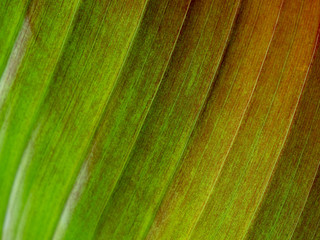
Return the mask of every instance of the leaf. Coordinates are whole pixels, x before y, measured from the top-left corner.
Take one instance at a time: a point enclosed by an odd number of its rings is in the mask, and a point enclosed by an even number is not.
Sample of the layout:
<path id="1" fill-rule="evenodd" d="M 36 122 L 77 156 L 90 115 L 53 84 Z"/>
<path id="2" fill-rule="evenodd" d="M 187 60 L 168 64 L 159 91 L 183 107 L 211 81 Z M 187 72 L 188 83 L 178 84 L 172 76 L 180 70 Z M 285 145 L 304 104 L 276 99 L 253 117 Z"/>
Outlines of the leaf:
<path id="1" fill-rule="evenodd" d="M 62 4 L 58 9 L 59 3 L 51 2 L 44 5 L 44 1 L 34 1 L 29 7 L 26 16 L 17 16 L 23 20 L 22 26 L 16 41 L 15 46 L 2 75 L 0 84 L 1 100 L 0 124 L 1 128 L 0 135 L 0 170 L 1 168 L 0 179 L 1 198 L 0 207 L 0 223 L 3 224 L 12 185 L 15 178 L 19 163 L 29 138 L 31 127 L 35 125 L 35 118 L 38 114 L 41 103 L 46 93 L 51 80 L 51 76 L 56 66 L 62 50 L 69 27 L 77 7 L 77 1 L 72 1 Z M 1 28 L 1 36 L 5 35 L 6 28 Z M 4 228 L 5 229 L 14 227 L 5 223 Z M 20 207 L 16 204 L 14 207 L 19 211 Z M 7 3 L 10 13 L 11 3 Z M 10 237 L 7 233 L 3 233 L 7 236 Z M 52 19 L 56 20 L 53 24 Z"/>
<path id="2" fill-rule="evenodd" d="M 1 239 L 42 239 L 227 239 L 317 239 L 319 234 L 318 174 L 319 158 L 319 48 L 320 0 L 260 0 L 256 1 L 236 0 L 123 0 L 17 1 L 13 0 L 0 3 L 0 208 Z"/>
<path id="3" fill-rule="evenodd" d="M 0 74 L 2 75 L 11 52 L 13 53 L 18 51 L 13 51 L 13 47 L 14 49 L 18 48 L 17 44 L 14 48 L 14 44 L 23 21 L 23 17 L 25 14 L 27 7 L 29 3 L 29 0 L 25 0 L 17 1 L 16 0 L 8 1 L 5 0 L 0 2 L 0 25 L 1 29 L 0 34 Z M 18 43 L 20 41 L 16 41 Z"/>
<path id="4" fill-rule="evenodd" d="M 309 66 L 306 82 L 297 106 L 290 131 L 275 167 L 272 178 L 269 180 L 269 184 L 259 210 L 250 231 L 248 233 L 248 239 L 286 238 L 286 236 L 292 236 L 303 209 L 306 203 L 308 195 L 312 193 L 311 186 L 319 164 L 319 140 L 319 106 L 320 92 L 318 79 L 319 59 L 320 55 L 318 49 L 319 40 L 318 40 L 313 64 Z M 315 220 L 318 218 L 307 216 L 308 220 Z M 313 239 L 305 236 L 299 239 Z"/>
<path id="5" fill-rule="evenodd" d="M 45 56 L 30 44 L 30 57 L 39 57 L 26 61 L 26 65 L 31 64 L 30 74 L 20 74 L 24 77 L 28 77 L 29 81 L 20 79 L 30 90 L 20 87 L 27 95 L 20 94 L 15 97 L 17 104 L 21 109 L 12 112 L 24 117 L 26 123 L 22 121 L 16 116 L 12 117 L 18 124 L 13 121 L 8 120 L 13 129 L 4 130 L 9 139 L 4 141 L 1 147 L 4 151 L 1 156 L 4 164 L 9 163 L 8 170 L 1 167 L 9 177 L 4 176 L 6 186 L 10 186 L 14 177 L 13 170 L 16 170 L 17 163 L 22 154 L 19 150 L 28 143 L 21 160 L 20 167 L 21 171 L 17 172 L 6 215 L 6 221 L 3 234 L 6 239 L 18 237 L 37 239 L 45 239 L 51 236 L 58 217 L 63 207 L 68 191 L 82 160 L 80 156 L 85 149 L 97 124 L 105 103 L 109 96 L 136 29 L 145 4 L 143 1 L 130 2 L 126 11 L 122 11 L 125 3 L 119 4 L 114 1 L 81 2 L 77 0 L 73 5 L 69 2 L 60 3 L 52 1 L 46 2 L 48 8 L 42 7 L 42 1 L 36 1 L 31 5 L 35 8 L 39 7 L 41 11 L 34 10 L 39 18 L 34 17 L 31 25 L 43 35 L 35 34 L 39 48 L 46 53 L 49 49 L 55 56 Z M 33 71 L 35 65 L 39 65 L 40 58 L 54 60 L 57 65 L 48 65 L 47 60 L 39 71 Z M 53 45 L 63 47 L 63 40 L 66 45 L 62 55 L 58 57 L 59 49 L 49 47 Z M 43 74 L 53 81 L 42 89 L 40 83 L 45 83 Z M 20 136 L 19 132 L 32 134 L 31 139 L 25 144 L 25 136 Z M 59 46 L 57 36 L 63 36 L 61 29 L 65 29 L 66 35 L 70 28 L 70 34 L 61 38 L 61 42 Z M 66 11 L 70 17 L 69 27 L 65 27 L 67 14 L 60 11 Z M 57 18 L 54 23 L 55 29 L 45 24 L 53 24 L 53 18 Z M 127 17 L 122 21 L 118 21 L 119 15 Z M 25 128 L 30 130 L 19 129 L 20 123 Z M 43 97 L 32 90 L 36 88 Z M 22 146 L 15 146 L 14 142 L 19 142 Z M 17 156 L 10 154 L 9 150 L 14 151 Z M 103 26 L 96 27 L 102 20 Z M 4 200 L 3 209 L 8 205 Z M 27 68 L 22 62 L 22 70 Z M 34 111 L 29 110 L 28 106 L 33 107 Z M 8 100 L 8 104 L 12 105 L 12 101 Z M 51 41 L 44 39 L 48 36 Z M 119 27 L 123 31 L 116 31 Z M 17 93 L 15 88 L 12 92 Z"/>
<path id="6" fill-rule="evenodd" d="M 237 1 L 231 1 L 229 6 L 223 6 L 223 1 L 218 1 L 214 3 L 205 2 L 210 5 L 195 3 L 200 5 L 191 5 L 192 9 L 186 19 L 171 60 L 179 57 L 179 61 L 173 61 L 169 64 L 168 69 L 156 95 L 140 134 L 129 156 L 128 162 L 118 180 L 106 205 L 96 232 L 96 239 L 141 238 L 146 234 L 154 214 L 166 187 L 171 178 L 177 164 L 188 140 L 196 120 L 201 110 L 210 86 L 213 81 L 227 44 L 229 34 L 239 5 Z M 198 25 L 203 26 L 200 30 L 194 27 Z M 192 32 L 192 39 L 189 35 L 192 29 L 197 32 Z M 106 172 L 110 169 L 107 161 Z M 219 24 L 223 18 L 225 24 Z M 109 158 L 101 158 L 103 162 Z M 221 17 L 215 17 L 218 13 Z"/>

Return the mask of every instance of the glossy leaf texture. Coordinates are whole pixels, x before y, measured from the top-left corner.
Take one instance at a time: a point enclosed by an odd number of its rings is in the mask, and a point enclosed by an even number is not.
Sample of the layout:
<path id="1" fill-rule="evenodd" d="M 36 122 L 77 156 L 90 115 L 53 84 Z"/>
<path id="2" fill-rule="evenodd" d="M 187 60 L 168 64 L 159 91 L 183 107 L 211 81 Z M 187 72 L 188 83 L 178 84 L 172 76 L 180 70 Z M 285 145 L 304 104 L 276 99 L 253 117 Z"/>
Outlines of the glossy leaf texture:
<path id="1" fill-rule="evenodd" d="M 146 239 L 153 240 L 182 239 L 219 240 L 274 239 L 285 240 L 296 239 L 311 240 L 320 238 L 319 170 L 320 152 L 320 39 L 320 0 L 95 0 L 74 0 L 64 1 L 42 0 L 3 0 L 0 5 L 0 235 L 3 240 L 33 240 Z"/>

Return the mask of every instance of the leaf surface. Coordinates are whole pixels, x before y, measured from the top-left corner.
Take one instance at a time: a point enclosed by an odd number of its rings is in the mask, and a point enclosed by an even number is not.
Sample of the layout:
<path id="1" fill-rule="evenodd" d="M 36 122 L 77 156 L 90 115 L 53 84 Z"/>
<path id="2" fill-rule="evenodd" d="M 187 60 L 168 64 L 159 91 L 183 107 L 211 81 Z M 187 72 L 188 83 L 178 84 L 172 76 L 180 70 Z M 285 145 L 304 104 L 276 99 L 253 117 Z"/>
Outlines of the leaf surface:
<path id="1" fill-rule="evenodd" d="M 320 0 L 162 0 L 76 0 L 64 1 L 42 0 L 2 0 L 0 4 L 0 209 L 1 239 L 43 240 L 136 239 L 228 239 L 232 240 L 259 239 L 318 239 L 320 215 L 319 206 L 319 89 L 319 51 Z"/>

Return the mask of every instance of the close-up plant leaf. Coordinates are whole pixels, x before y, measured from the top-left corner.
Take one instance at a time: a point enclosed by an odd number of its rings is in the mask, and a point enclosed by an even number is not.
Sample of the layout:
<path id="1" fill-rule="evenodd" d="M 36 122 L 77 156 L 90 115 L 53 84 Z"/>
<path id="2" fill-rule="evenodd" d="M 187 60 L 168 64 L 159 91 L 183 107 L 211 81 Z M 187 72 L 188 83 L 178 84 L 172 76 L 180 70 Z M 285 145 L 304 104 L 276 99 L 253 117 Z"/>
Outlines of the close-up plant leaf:
<path id="1" fill-rule="evenodd" d="M 65 1 L 43 0 L 0 0 L 0 239 L 7 240 L 123 240 L 139 239 L 158 240 L 245 240 L 249 239 L 310 240 L 320 239 L 320 79 L 320 0 L 71 0 Z"/>

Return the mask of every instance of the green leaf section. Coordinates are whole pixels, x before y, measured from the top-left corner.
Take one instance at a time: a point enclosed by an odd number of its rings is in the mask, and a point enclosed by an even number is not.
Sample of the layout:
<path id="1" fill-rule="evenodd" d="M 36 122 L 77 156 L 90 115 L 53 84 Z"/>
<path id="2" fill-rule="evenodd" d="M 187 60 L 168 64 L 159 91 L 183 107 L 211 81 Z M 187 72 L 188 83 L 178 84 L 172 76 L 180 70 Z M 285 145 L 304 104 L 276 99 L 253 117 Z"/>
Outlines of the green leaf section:
<path id="1" fill-rule="evenodd" d="M 78 178 L 69 198 L 55 233 L 54 239 L 90 239 L 93 235 L 106 202 L 109 197 L 137 137 L 167 68 L 189 6 L 190 1 L 163 1 L 151 0 L 147 6 L 126 61 L 107 105 L 90 147 Z"/>
<path id="2" fill-rule="evenodd" d="M 28 4 L 29 4 L 29 0 L 4 0 L 0 2 L 0 47 L 0 76 L 1 76 L 5 68 L 10 55 L 16 53 L 15 49 L 17 48 L 18 43 L 16 39 L 23 23 Z M 15 42 L 17 43 L 15 47 Z"/>
<path id="3" fill-rule="evenodd" d="M 249 2 L 242 3 L 240 11 L 232 37 L 222 65 L 203 112 L 200 116 L 182 158 L 181 163 L 176 172 L 172 183 L 169 187 L 148 235 L 147 239 L 187 239 L 192 230 L 210 193 L 236 134 L 254 90 L 261 73 L 261 69 L 263 65 L 272 40 L 280 11 L 281 1 L 261 1 Z M 266 12 L 273 12 L 273 14 L 264 15 Z M 253 50 L 256 54 L 250 54 Z"/>
<path id="4" fill-rule="evenodd" d="M 1 112 L 0 113 L 0 184 L 1 193 L 0 212 L 0 225 L 3 225 L 10 193 L 20 160 L 30 135 L 30 129 L 34 124 L 35 118 L 39 111 L 39 109 L 52 78 L 52 73 L 55 69 L 65 43 L 69 28 L 78 5 L 78 0 L 60 3 L 56 2 L 40 1 L 31 2 L 27 11 L 27 15 L 22 19 L 22 26 L 15 42 L 15 47 L 12 52 L 1 78 L 0 87 L 1 98 L 0 103 Z M 12 18 L 12 22 L 16 22 L 16 18 L 24 17 L 21 10 L 22 16 L 10 15 L 5 15 L 5 22 Z M 17 7 L 15 11 L 18 11 L 23 1 L 14 6 L 8 3 L 11 8 Z M 6 33 L 7 27 L 0 29 L 1 35 Z M 5 229 L 13 226 L 5 225 Z M 11 234 L 3 236 L 10 238 Z M 17 204 L 17 209 L 20 209 Z"/>
<path id="5" fill-rule="evenodd" d="M 249 104 L 232 146 L 221 169 L 208 199 L 205 203 L 198 221 L 191 235 L 191 239 L 242 239 L 245 235 L 257 208 L 264 196 L 265 190 L 291 126 L 293 117 L 304 86 L 308 68 L 312 61 L 319 23 L 318 1 L 284 1 L 282 5 L 278 23 L 256 86 Z"/>
<path id="6" fill-rule="evenodd" d="M 227 5 L 224 1 L 193 1 L 191 5 L 167 71 L 154 100 L 136 143 L 119 178 L 105 207 L 95 234 L 95 239 L 143 239 L 149 228 L 159 204 L 178 163 L 207 96 L 209 89 L 215 78 L 229 40 L 229 36 L 239 7 L 239 1 L 228 1 Z M 109 172 L 111 163 L 107 162 L 105 171 Z M 108 161 L 103 157 L 101 161 Z"/>
<path id="7" fill-rule="evenodd" d="M 54 239 L 151 239 L 318 239 L 320 218 L 319 205 L 319 170 L 314 181 L 319 162 L 319 66 L 318 31 L 320 19 L 320 0 L 260 0 L 256 1 L 224 0 L 72 0 L 68 1 L 38 0 L 13 0 L 0 3 L 0 161 L 0 234 L 4 240 L 19 239 L 33 240 Z"/>
<path id="8" fill-rule="evenodd" d="M 320 52 L 318 48 L 313 63 L 310 67 L 306 82 L 293 122 L 292 127 L 267 189 L 264 198 L 247 235 L 246 239 L 290 239 L 294 231 L 308 197 L 308 202 L 296 231 L 297 233 L 292 239 L 313 239 L 311 235 L 315 232 L 310 225 L 316 225 L 320 218 L 319 211 L 319 199 L 317 203 L 319 192 L 314 192 L 317 187 L 317 179 L 309 197 L 308 196 L 319 165 L 320 147 L 320 142 L 315 139 L 319 139 L 320 129 L 319 113 L 320 99 L 319 70 Z"/>
<path id="9" fill-rule="evenodd" d="M 4 239 L 18 238 L 23 239 L 49 239 L 53 233 L 54 228 L 63 208 L 67 196 L 82 163 L 81 158 L 89 143 L 117 78 L 143 13 L 146 1 L 73 1 L 62 1 L 34 1 L 32 7 L 34 8 L 30 27 L 38 30 L 30 42 L 30 53 L 26 53 L 31 59 L 26 58 L 18 69 L 22 72 L 16 76 L 13 87 L 17 85 L 21 92 L 14 88 L 12 98 L 7 97 L 8 110 L 0 112 L 12 117 L 7 120 L 10 126 L 5 128 L 4 134 L 9 137 L 2 142 L 1 164 L 6 165 L 1 170 L 6 187 L 5 196 L 9 194 L 16 168 L 22 154 L 23 145 L 26 133 L 31 129 L 32 135 L 24 152 L 11 194 L 6 216 L 6 221 L 3 234 Z M 49 88 L 39 111 L 38 117 L 34 117 L 42 101 L 46 88 Z M 1 201 L 2 209 L 6 209 L 8 201 Z M 65 46 L 57 64 L 56 62 L 64 42 Z M 65 36 L 70 28 L 70 36 Z M 11 109 L 13 104 L 19 109 Z M 51 78 L 51 84 L 46 80 Z M 22 146 L 16 146 L 15 141 Z M 20 116 L 13 116 L 14 112 Z M 38 44 L 38 48 L 33 45 Z M 31 127 L 33 118 L 34 123 Z"/>

